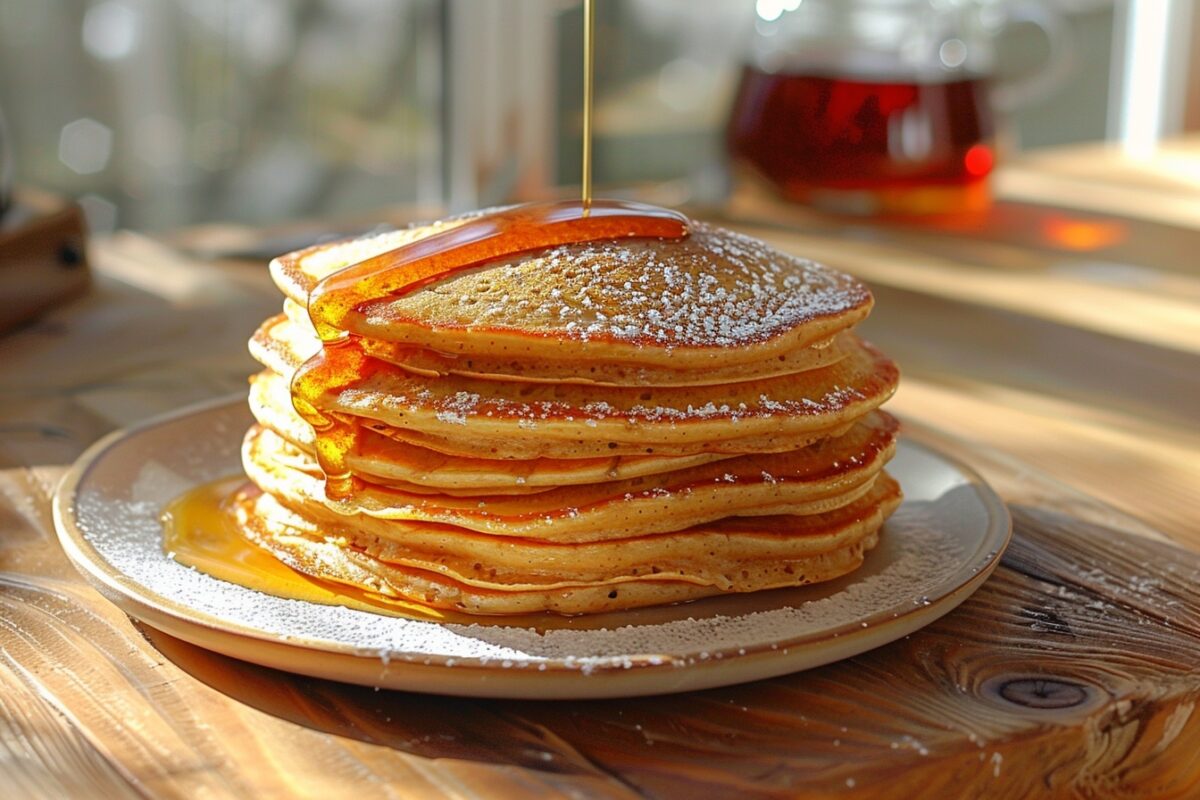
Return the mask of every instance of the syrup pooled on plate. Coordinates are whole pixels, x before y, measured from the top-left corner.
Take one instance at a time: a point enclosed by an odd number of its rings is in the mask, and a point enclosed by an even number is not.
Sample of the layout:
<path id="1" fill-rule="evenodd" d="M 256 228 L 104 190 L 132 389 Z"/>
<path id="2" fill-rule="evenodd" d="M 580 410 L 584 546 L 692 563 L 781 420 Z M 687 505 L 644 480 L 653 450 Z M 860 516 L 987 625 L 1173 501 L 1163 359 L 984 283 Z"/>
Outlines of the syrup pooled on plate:
<path id="1" fill-rule="evenodd" d="M 471 625 L 485 624 L 527 628 L 543 631 L 576 628 L 616 626 L 615 621 L 602 615 L 586 624 L 580 618 L 550 614 L 480 617 L 448 610 L 434 608 L 402 598 L 371 592 L 359 587 L 312 577 L 289 566 L 267 550 L 246 538 L 240 530 L 231 506 L 243 492 L 252 491 L 243 474 L 198 485 L 171 501 L 162 514 L 163 550 L 172 560 L 210 576 L 272 596 L 414 620 Z M 650 619 L 671 618 L 670 612 L 664 610 Z"/>
<path id="2" fill-rule="evenodd" d="M 675 211 L 633 202 L 602 200 L 593 202 L 569 201 L 521 205 L 476 217 L 461 225 L 380 254 L 329 275 L 314 288 L 308 302 L 309 316 L 323 344 L 322 349 L 299 369 L 292 380 L 293 402 L 298 413 L 315 429 L 318 460 L 326 476 L 326 494 L 333 499 L 346 499 L 354 493 L 358 483 L 346 465 L 346 455 L 358 444 L 358 424 L 319 411 L 320 397 L 370 375 L 372 362 L 346 328 L 365 303 L 403 295 L 434 282 L 487 263 L 554 247 L 632 238 L 681 239 L 688 235 L 687 219 Z"/>
<path id="3" fill-rule="evenodd" d="M 425 619 L 441 619 L 443 615 L 416 604 L 371 594 L 357 587 L 344 586 L 312 578 L 292 569 L 267 551 L 245 538 L 238 529 L 227 505 L 230 500 L 246 483 L 243 475 L 196 486 L 167 506 L 163 515 L 163 550 L 175 561 L 217 578 L 272 595 L 328 605 L 336 605 L 383 614 Z"/>

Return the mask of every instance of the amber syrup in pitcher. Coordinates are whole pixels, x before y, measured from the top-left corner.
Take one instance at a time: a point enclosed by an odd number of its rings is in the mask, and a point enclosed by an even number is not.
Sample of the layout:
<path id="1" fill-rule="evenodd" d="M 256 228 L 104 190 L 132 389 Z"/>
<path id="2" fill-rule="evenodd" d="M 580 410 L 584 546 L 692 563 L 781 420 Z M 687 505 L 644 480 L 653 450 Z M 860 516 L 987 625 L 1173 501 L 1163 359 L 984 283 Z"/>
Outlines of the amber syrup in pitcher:
<path id="1" fill-rule="evenodd" d="M 994 164 L 994 127 L 985 78 L 963 77 L 937 82 L 792 73 L 768 73 L 747 65 L 743 70 L 728 128 L 728 148 L 736 161 L 749 167 L 788 199 L 852 211 L 933 213 L 973 209 L 987 204 L 986 180 Z"/>

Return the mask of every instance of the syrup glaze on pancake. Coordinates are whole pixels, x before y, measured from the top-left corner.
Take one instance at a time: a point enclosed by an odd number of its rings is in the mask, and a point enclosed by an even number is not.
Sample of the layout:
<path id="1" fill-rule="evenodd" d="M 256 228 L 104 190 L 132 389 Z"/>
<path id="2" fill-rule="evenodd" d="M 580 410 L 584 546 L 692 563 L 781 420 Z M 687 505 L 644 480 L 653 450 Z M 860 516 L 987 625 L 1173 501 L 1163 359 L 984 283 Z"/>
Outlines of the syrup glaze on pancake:
<path id="1" fill-rule="evenodd" d="M 351 321 L 365 312 L 363 307 L 401 296 L 465 270 L 521 254 L 561 246 L 579 245 L 638 237 L 677 241 L 688 236 L 687 219 L 674 211 L 642 204 L 610 200 L 591 202 L 576 203 L 570 201 L 521 205 L 472 217 L 455 226 L 364 259 L 324 276 L 308 293 L 308 309 L 317 334 L 325 343 L 336 341 L 355 331 Z"/>
<path id="2" fill-rule="evenodd" d="M 299 414 L 314 427 L 316 456 L 325 475 L 326 492 L 342 499 L 353 494 L 359 481 L 347 464 L 347 454 L 355 450 L 362 435 L 358 421 L 326 413 L 320 405 L 326 393 L 346 385 L 354 377 L 372 373 L 375 363 L 352 340 L 359 332 L 350 328 L 351 321 L 368 314 L 368 304 L 404 295 L 417 288 L 462 271 L 501 259 L 552 247 L 640 237 L 676 240 L 688 237 L 687 218 L 665 209 L 618 201 L 591 202 L 590 197 L 580 204 L 566 201 L 512 207 L 466 220 L 459 226 L 370 257 L 324 276 L 309 293 L 307 306 L 312 324 L 323 346 L 291 375 L 293 404 Z"/>
<path id="3" fill-rule="evenodd" d="M 799 446 L 787 437 L 824 436 L 883 403 L 893 393 L 898 376 L 893 363 L 875 350 L 853 339 L 844 339 L 842 358 L 829 367 L 719 386 L 657 386 L 619 387 L 498 381 L 452 375 L 433 380 L 359 354 L 362 363 L 345 384 L 315 402 L 324 411 L 357 418 L 387 435 L 402 430 L 401 438 L 446 453 L 493 458 L 498 447 L 512 458 L 542 457 L 573 458 L 613 455 L 732 453 L 787 449 Z M 265 366 L 286 376 L 306 351 L 294 341 L 295 327 L 283 322 L 261 328 L 251 343 L 251 351 Z"/>
<path id="4" fill-rule="evenodd" d="M 367 303 L 362 318 L 349 320 L 350 331 L 369 339 L 407 344 L 442 353 L 529 359 L 578 359 L 580 363 L 607 362 L 703 370 L 715 364 L 754 363 L 824 340 L 866 318 L 872 303 L 868 289 L 849 276 L 779 252 L 752 238 L 692 221 L 688 238 L 674 243 L 646 239 L 565 246 L 458 274 L 405 297 Z M 461 223 L 451 221 L 430 227 L 394 232 L 346 244 L 326 245 L 273 261 L 272 273 L 281 290 L 293 301 L 306 307 L 308 294 L 321 278 L 348 264 Z"/>
<path id="5" fill-rule="evenodd" d="M 397 429 L 427 437 L 431 448 L 440 440 L 452 446 L 446 452 L 488 454 L 479 447 L 508 449 L 512 457 L 592 457 L 608 454 L 693 454 L 701 452 L 741 453 L 793 449 L 795 439 L 810 435 L 822 436 L 880 406 L 894 391 L 898 376 L 892 362 L 873 348 L 860 344 L 846 359 L 823 369 L 718 387 L 589 387 L 573 384 L 520 384 L 449 376 L 433 382 L 366 358 L 361 376 L 318 399 L 322 410 L 363 420 L 380 430 Z"/>
<path id="6" fill-rule="evenodd" d="M 446 493 L 500 494 L 524 487 L 542 489 L 560 486 L 595 483 L 662 473 L 733 457 L 729 454 L 703 453 L 690 456 L 610 456 L 582 459 L 537 458 L 526 460 L 485 458 L 447 454 L 402 440 L 398 431 L 390 430 L 388 435 L 369 429 L 362 437 L 358 451 L 349 455 L 350 466 L 374 483 L 418 485 Z M 292 410 L 286 381 L 275 373 L 266 372 L 252 378 L 249 400 L 252 412 L 258 423 L 305 452 L 313 453 L 313 430 Z"/>

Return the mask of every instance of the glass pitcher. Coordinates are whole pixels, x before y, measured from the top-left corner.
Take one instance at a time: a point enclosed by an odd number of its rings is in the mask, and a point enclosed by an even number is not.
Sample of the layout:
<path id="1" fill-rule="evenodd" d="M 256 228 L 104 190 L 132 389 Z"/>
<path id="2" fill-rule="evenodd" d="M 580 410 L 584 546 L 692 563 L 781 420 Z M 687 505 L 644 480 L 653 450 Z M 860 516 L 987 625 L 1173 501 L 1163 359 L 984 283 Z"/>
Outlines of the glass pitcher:
<path id="1" fill-rule="evenodd" d="M 996 110 L 1009 108 L 1049 88 L 1059 79 L 1065 44 L 1060 22 L 1043 4 L 990 2 L 983 0 L 757 0 L 756 32 L 747 54 L 728 129 L 728 147 L 736 165 L 750 169 L 788 199 L 850 213 L 941 213 L 985 209 L 990 201 L 986 182 L 996 160 Z M 993 80 L 995 35 L 1017 20 L 1039 25 L 1050 41 L 1051 63 L 1018 83 Z"/>

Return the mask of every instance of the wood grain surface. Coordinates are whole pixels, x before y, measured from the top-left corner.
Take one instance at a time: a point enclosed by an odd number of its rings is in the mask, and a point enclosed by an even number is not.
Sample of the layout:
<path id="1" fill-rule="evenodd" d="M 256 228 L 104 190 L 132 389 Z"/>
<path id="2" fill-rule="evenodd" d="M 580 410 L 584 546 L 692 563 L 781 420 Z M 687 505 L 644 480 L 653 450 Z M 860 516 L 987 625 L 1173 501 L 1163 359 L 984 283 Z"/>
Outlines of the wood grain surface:
<path id="1" fill-rule="evenodd" d="M 782 678 L 686 695 L 603 702 L 480 701 L 371 690 L 277 672 L 210 653 L 132 622 L 79 579 L 55 542 L 48 500 L 67 463 L 107 430 L 243 387 L 251 368 L 243 339 L 279 302 L 260 265 L 194 260 L 134 234 L 121 234 L 93 248 L 98 282 L 92 295 L 0 341 L 0 798 L 519 797 L 1200 798 L 1200 586 L 1198 350 L 1185 336 L 1156 324 L 1200 296 L 1198 276 L 1177 268 L 1160 284 L 1151 258 L 1139 291 L 1122 293 L 1087 270 L 1085 257 L 879 228 L 865 239 L 841 222 L 753 228 L 787 249 L 819 253 L 870 278 L 879 302 L 867 333 L 901 361 L 905 382 L 893 405 L 908 424 L 981 471 L 1011 505 L 1015 538 L 995 575 L 959 609 L 916 634 L 850 660 Z M 1019 271 L 1021 291 L 987 289 L 994 275 Z M 1095 304 L 1129 308 L 1120 322 L 1106 320 Z"/>
<path id="2" fill-rule="evenodd" d="M 957 611 L 902 641 L 828 667 L 739 687 L 629 701 L 565 702 L 479 701 L 388 692 L 295 676 L 225 658 L 134 624 L 69 573 L 42 514 L 57 469 L 4 472 L 2 485 L 34 499 L 23 514 L 8 505 L 0 598 L 5 644 L 0 656 L 3 780 L 22 796 L 327 797 L 352 788 L 360 797 L 829 797 L 1194 797 L 1200 789 L 1200 727 L 1194 710 L 1200 698 L 1200 555 L 1084 520 L 1107 510 L 1081 497 L 1081 514 L 1014 504 L 1015 540 L 992 579 Z"/>

